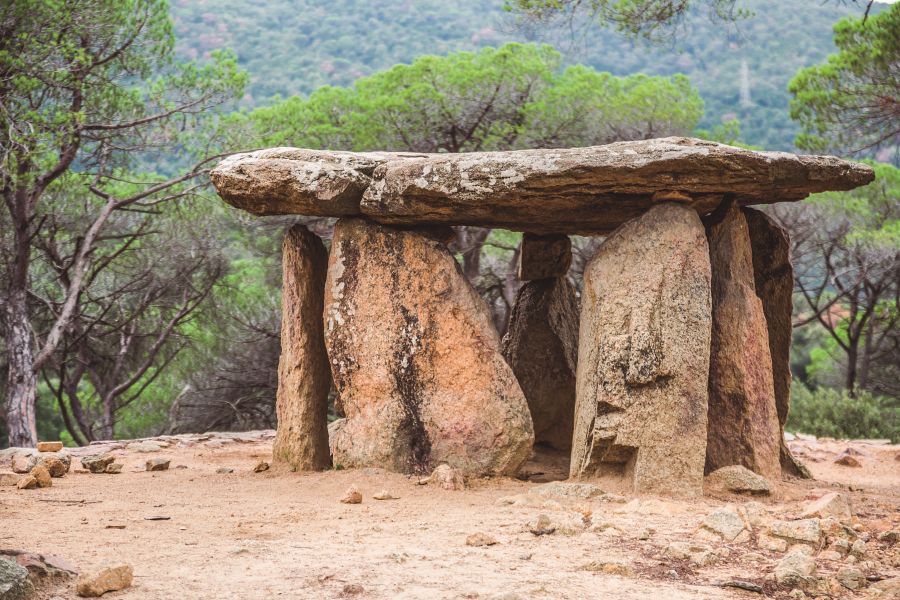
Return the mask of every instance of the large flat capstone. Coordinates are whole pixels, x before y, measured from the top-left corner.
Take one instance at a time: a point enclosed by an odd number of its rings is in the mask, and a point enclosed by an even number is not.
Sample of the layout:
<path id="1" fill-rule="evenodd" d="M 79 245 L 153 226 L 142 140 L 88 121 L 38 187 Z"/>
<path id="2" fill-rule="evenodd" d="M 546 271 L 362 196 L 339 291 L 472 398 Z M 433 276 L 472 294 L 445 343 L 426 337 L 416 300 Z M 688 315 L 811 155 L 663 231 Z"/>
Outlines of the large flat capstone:
<path id="1" fill-rule="evenodd" d="M 675 201 L 694 207 L 701 215 L 712 211 L 727 193 L 740 205 L 800 200 L 815 192 L 852 189 L 871 182 L 875 177 L 871 167 L 827 156 L 801 156 L 780 152 L 756 152 L 692 138 L 669 137 L 581 148 L 442 154 L 329 152 L 291 148 L 277 148 L 231 156 L 212 170 L 211 179 L 221 197 L 234 206 L 256 214 L 296 214 L 337 217 L 364 215 L 381 223 L 399 225 L 443 224 L 488 226 L 539 233 L 608 233 L 662 201 Z"/>

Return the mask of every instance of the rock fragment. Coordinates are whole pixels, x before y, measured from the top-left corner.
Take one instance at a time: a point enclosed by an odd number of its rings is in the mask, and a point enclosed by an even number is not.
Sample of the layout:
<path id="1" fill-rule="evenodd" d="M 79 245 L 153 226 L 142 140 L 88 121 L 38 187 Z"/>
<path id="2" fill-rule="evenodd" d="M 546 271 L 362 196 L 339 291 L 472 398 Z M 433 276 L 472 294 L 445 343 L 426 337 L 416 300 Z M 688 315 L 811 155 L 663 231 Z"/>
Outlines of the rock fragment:
<path id="1" fill-rule="evenodd" d="M 483 547 L 495 545 L 499 542 L 493 537 L 481 532 L 476 532 L 466 537 L 466 546 L 479 547 Z"/>
<path id="2" fill-rule="evenodd" d="M 264 461 L 260 461 L 254 466 L 253 471 L 255 473 L 260 473 L 269 470 L 270 466 L 268 462 Z"/>
<path id="3" fill-rule="evenodd" d="M 133 568 L 127 564 L 104 569 L 97 572 L 80 574 L 76 582 L 76 593 L 82 597 L 99 597 L 108 592 L 121 590 L 130 587 L 133 581 Z"/>
<path id="4" fill-rule="evenodd" d="M 35 449 L 39 452 L 57 452 L 63 449 L 63 443 L 60 441 L 46 441 L 42 442 L 38 442 Z"/>
<path id="5" fill-rule="evenodd" d="M 824 540 L 824 533 L 819 519 L 802 519 L 790 521 L 777 520 L 771 523 L 769 530 L 770 535 L 784 539 L 792 543 L 798 543 L 807 544 L 817 549 L 821 546 Z"/>
<path id="6" fill-rule="evenodd" d="M 32 475 L 29 474 L 24 476 L 18 481 L 16 485 L 18 489 L 27 490 L 31 489 L 35 489 L 39 487 L 37 479 Z"/>
<path id="7" fill-rule="evenodd" d="M 763 495 L 769 495 L 771 490 L 769 482 L 763 477 L 753 472 L 741 465 L 731 465 L 717 469 L 706 477 L 707 484 L 715 488 L 721 489 L 740 494 Z"/>
<path id="8" fill-rule="evenodd" d="M 101 455 L 90 455 L 81 458 L 81 465 L 91 473 L 104 473 L 108 465 L 114 462 L 115 458 L 112 454 L 103 454 Z"/>
<path id="9" fill-rule="evenodd" d="M 362 503 L 363 498 L 361 493 L 356 486 L 352 486 L 347 489 L 342 497 L 341 496 L 340 502 L 346 504 L 358 504 Z"/>
<path id="10" fill-rule="evenodd" d="M 34 587 L 29 577 L 28 570 L 15 562 L 0 556 L 0 597 L 4 600 L 28 600 L 34 593 Z"/>
<path id="11" fill-rule="evenodd" d="M 36 480 L 38 487 L 42 488 L 51 487 L 52 485 L 52 479 L 48 470 L 43 465 L 38 465 L 32 469 L 30 475 Z"/>
<path id="12" fill-rule="evenodd" d="M 389 500 L 394 500 L 399 498 L 395 496 L 387 490 L 381 490 L 381 491 L 373 495 L 373 499 L 382 501 Z"/>
<path id="13" fill-rule="evenodd" d="M 809 588 L 814 586 L 816 581 L 814 576 L 816 572 L 816 565 L 814 560 L 807 553 L 800 551 L 791 551 L 776 564 L 774 572 L 776 580 L 779 583 L 786 586 L 798 588 Z"/>
<path id="14" fill-rule="evenodd" d="M 729 506 L 723 508 L 717 509 L 708 514 L 703 520 L 698 534 L 705 539 L 720 539 L 726 542 L 733 542 L 740 543 L 749 540 L 749 532 L 746 530 L 744 522 L 739 513 Z"/>
<path id="15" fill-rule="evenodd" d="M 820 498 L 807 505 L 801 515 L 802 518 L 814 518 L 812 517 L 825 518 L 832 517 L 841 522 L 849 522 L 853 515 L 849 500 L 845 495 L 839 493 L 831 492 L 825 494 Z"/>
<path id="16" fill-rule="evenodd" d="M 13 486 L 17 484 L 24 476 L 21 474 L 13 472 L 0 472 L 0 487 Z"/>
<path id="17" fill-rule="evenodd" d="M 834 463 L 843 466 L 858 468 L 862 466 L 860 462 L 851 454 L 847 452 L 842 452 L 834 461 Z"/>
<path id="18" fill-rule="evenodd" d="M 154 458 L 146 461 L 145 466 L 146 471 L 164 471 L 169 469 L 170 461 L 169 459 L 159 458 Z"/>

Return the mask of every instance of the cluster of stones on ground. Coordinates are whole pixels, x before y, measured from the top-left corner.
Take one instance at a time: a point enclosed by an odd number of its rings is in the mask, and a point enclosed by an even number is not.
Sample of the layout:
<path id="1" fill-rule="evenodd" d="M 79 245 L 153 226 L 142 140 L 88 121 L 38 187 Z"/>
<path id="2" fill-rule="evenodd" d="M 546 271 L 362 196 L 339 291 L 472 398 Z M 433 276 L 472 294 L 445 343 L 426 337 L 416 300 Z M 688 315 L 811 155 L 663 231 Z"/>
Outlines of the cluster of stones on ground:
<path id="1" fill-rule="evenodd" d="M 594 558 L 580 565 L 580 570 L 630 577 L 662 577 L 691 582 L 702 570 L 720 586 L 739 588 L 771 596 L 782 593 L 794 598 L 843 596 L 868 587 L 873 597 L 894 597 L 900 590 L 900 578 L 881 575 L 898 567 L 897 544 L 900 534 L 895 528 L 873 531 L 857 516 L 848 494 L 813 489 L 802 507 L 763 504 L 753 500 L 710 509 L 690 534 L 673 535 L 667 519 L 674 507 L 651 498 L 630 499 L 610 493 L 591 483 L 552 482 L 513 496 L 498 499 L 499 504 L 541 511 L 524 526 L 533 535 L 575 536 L 590 532 L 600 536 L 611 536 L 624 545 L 638 544 L 641 558 L 631 561 L 619 555 Z M 729 477 L 706 483 L 719 490 L 747 494 L 766 494 L 756 486 L 765 480 L 743 467 L 734 466 Z M 469 534 L 465 544 L 478 547 L 504 543 L 490 532 L 480 531 Z M 747 481 L 758 480 L 748 490 Z"/>
<path id="2" fill-rule="evenodd" d="M 572 477 L 612 476 L 624 478 L 634 491 L 697 495 L 706 473 L 737 464 L 769 479 L 804 473 L 781 439 L 789 407 L 792 269 L 787 234 L 770 217 L 748 205 L 799 200 L 814 192 L 851 189 L 873 180 L 871 168 L 833 158 L 749 151 L 694 139 L 668 138 L 577 149 L 431 155 L 332 152 L 279 148 L 229 157 L 212 172 L 211 179 L 225 201 L 256 214 L 296 214 L 338 218 L 330 246 L 302 225 L 293 226 L 284 239 L 283 325 L 274 456 L 298 469 L 375 466 L 408 473 L 427 472 L 443 462 L 467 474 L 514 474 L 539 442 L 570 453 Z M 523 230 L 518 276 L 523 281 L 505 339 L 500 339 L 485 303 L 463 275 L 447 245 L 455 224 Z M 567 276 L 571 260 L 570 234 L 608 236 L 585 267 L 580 303 Z M 327 427 L 327 404 L 332 382 L 341 418 Z"/>

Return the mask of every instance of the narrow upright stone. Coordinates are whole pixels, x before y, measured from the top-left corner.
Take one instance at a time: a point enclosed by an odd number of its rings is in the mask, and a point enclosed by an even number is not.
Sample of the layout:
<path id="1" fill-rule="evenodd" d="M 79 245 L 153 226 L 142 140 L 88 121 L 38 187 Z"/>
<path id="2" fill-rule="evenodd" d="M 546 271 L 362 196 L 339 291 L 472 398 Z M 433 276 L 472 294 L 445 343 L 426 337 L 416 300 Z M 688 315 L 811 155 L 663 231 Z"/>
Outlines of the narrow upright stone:
<path id="1" fill-rule="evenodd" d="M 335 227 L 326 286 L 326 342 L 334 379 L 346 417 L 332 424 L 330 442 L 335 463 L 350 467 L 375 466 L 406 473 L 426 473 L 443 462 L 468 474 L 513 474 L 530 455 L 534 438 L 527 403 L 513 373 L 500 352 L 500 340 L 485 302 L 466 279 L 444 242 L 432 231 L 395 229 L 359 219 L 341 219 Z"/>
<path id="2" fill-rule="evenodd" d="M 525 233 L 522 240 L 517 269 L 519 281 L 527 281 L 566 276 L 571 264 L 571 241 L 567 235 L 540 235 Z"/>
<path id="3" fill-rule="evenodd" d="M 709 382 L 708 438 L 706 462 L 707 473 L 731 465 L 742 465 L 775 482 L 780 476 L 780 430 L 776 405 L 766 318 L 762 302 L 756 293 L 750 238 L 746 218 L 740 209 L 732 204 L 729 208 L 712 216 L 708 229 L 712 277 L 713 322 Z"/>
<path id="4" fill-rule="evenodd" d="M 709 254 L 705 233 L 695 209 L 666 202 L 621 226 L 604 242 L 585 270 L 579 342 L 574 436 L 570 472 L 572 476 L 616 475 L 625 478 L 635 491 L 697 495 L 702 492 L 706 436 L 707 386 L 711 323 Z"/>
<path id="5" fill-rule="evenodd" d="M 533 422 L 536 442 L 545 443 L 557 449 L 566 450 L 571 449 L 573 428 L 578 335 L 578 305 L 574 288 L 564 276 L 525 282 L 518 294 L 507 333 L 503 341 L 503 353 L 514 372 L 527 400 Z"/>
<path id="6" fill-rule="evenodd" d="M 278 371 L 279 378 L 276 405 L 278 424 L 273 450 L 274 460 L 287 463 L 295 470 L 321 470 L 331 466 L 327 426 L 327 402 L 331 378 L 324 341 L 323 318 L 325 284 L 328 255 L 321 239 L 301 225 L 295 225 L 286 234 L 283 246 L 283 314 L 281 334 L 281 354 Z"/>
<path id="7" fill-rule="evenodd" d="M 809 477 L 809 473 L 791 453 L 783 438 L 784 428 L 789 414 L 791 381 L 790 356 L 792 330 L 793 288 L 793 268 L 790 259 L 790 243 L 787 231 L 766 214 L 756 209 L 745 207 L 743 212 L 747 222 L 751 245 L 756 294 L 761 300 L 766 320 L 771 358 L 776 409 L 778 416 L 780 432 L 780 460 L 782 472 L 797 477 Z"/>

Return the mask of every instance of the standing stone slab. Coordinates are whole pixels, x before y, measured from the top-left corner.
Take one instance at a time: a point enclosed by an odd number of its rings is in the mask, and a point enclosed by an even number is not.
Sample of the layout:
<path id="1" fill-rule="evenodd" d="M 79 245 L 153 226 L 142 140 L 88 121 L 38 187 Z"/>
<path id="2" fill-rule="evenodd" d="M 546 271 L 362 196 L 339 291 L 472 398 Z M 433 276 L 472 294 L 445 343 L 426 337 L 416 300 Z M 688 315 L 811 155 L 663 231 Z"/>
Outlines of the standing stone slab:
<path id="1" fill-rule="evenodd" d="M 534 437 L 526 401 L 512 371 L 500 354 L 500 341 L 486 305 L 467 281 L 446 246 L 427 231 L 404 231 L 358 219 L 343 219 L 335 226 L 326 287 L 326 342 L 333 375 L 346 417 L 332 424 L 330 442 L 335 463 L 345 466 L 377 466 L 401 472 L 427 472 L 442 461 L 469 474 L 513 474 L 529 456 Z"/>
<path id="2" fill-rule="evenodd" d="M 707 385 L 711 321 L 709 252 L 703 227 L 694 209 L 669 203 L 661 204 L 616 230 L 602 245 L 585 270 L 578 355 L 575 423 L 571 468 L 571 476 L 620 475 L 629 480 L 635 491 L 697 495 L 702 492 L 707 422 Z"/>
<path id="3" fill-rule="evenodd" d="M 331 378 L 324 342 L 323 319 L 324 295 L 328 254 L 321 239 L 301 225 L 296 225 L 289 230 L 285 237 L 283 247 L 283 313 L 276 407 L 278 423 L 273 449 L 274 460 L 288 463 L 298 470 L 318 470 L 328 468 L 331 464 L 328 442 L 327 419 L 327 404 Z"/>
<path id="4" fill-rule="evenodd" d="M 540 235 L 525 233 L 522 240 L 517 267 L 517 274 L 520 281 L 527 281 L 566 276 L 572 261 L 571 242 L 567 235 Z"/>
<path id="5" fill-rule="evenodd" d="M 745 207 L 743 212 L 747 222 L 751 245 L 756 295 L 761 299 L 766 320 L 772 366 L 775 402 L 780 431 L 780 462 L 783 473 L 798 477 L 809 477 L 808 472 L 792 455 L 783 438 L 784 429 L 789 413 L 791 380 L 790 357 L 793 299 L 793 270 L 790 258 L 790 245 L 788 233 L 768 215 L 756 209 Z"/>
<path id="6" fill-rule="evenodd" d="M 756 293 L 750 238 L 746 218 L 740 209 L 733 204 L 728 208 L 713 215 L 708 228 L 710 256 L 713 278 L 713 318 L 709 386 L 709 414 L 706 471 L 711 472 L 728 465 L 742 465 L 773 481 L 780 477 L 779 453 L 781 432 L 776 407 L 767 321 L 762 302 Z"/>
<path id="7" fill-rule="evenodd" d="M 509 330 L 503 341 L 503 352 L 525 394 L 534 426 L 535 441 L 545 443 L 557 449 L 567 450 L 571 448 L 574 412 L 579 316 L 575 290 L 564 276 L 526 282 L 519 291 L 510 321 Z"/>

